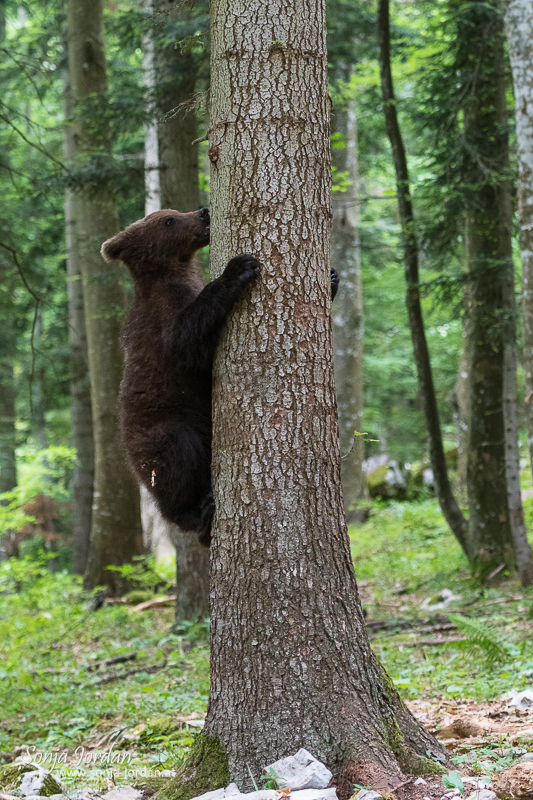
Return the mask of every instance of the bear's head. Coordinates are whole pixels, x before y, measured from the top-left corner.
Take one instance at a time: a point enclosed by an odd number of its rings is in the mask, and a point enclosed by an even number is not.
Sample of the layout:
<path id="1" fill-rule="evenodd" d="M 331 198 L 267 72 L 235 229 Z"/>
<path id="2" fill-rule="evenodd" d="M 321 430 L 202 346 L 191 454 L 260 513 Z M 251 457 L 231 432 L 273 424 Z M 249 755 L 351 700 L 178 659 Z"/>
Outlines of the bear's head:
<path id="1" fill-rule="evenodd" d="M 165 209 L 152 213 L 130 225 L 124 230 L 104 242 L 101 248 L 101 254 L 106 261 L 120 260 L 127 265 L 135 277 L 148 273 L 153 274 L 157 272 L 181 265 L 187 265 L 194 253 L 209 243 L 210 225 L 210 217 L 207 209 L 202 208 L 198 211 L 183 213 L 175 210 Z"/>

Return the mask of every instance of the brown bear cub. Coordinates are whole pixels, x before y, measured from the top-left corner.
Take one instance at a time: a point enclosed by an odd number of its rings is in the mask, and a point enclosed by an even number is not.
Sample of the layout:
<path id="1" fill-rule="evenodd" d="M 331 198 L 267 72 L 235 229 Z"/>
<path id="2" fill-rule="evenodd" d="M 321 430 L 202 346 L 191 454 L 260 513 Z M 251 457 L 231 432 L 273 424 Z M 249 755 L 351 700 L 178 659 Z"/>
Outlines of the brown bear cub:
<path id="1" fill-rule="evenodd" d="M 123 329 L 125 364 L 119 400 L 122 441 L 130 466 L 155 499 L 162 515 L 185 531 L 196 531 L 202 544 L 209 546 L 214 505 L 211 487 L 211 453 L 212 423 L 211 408 L 212 364 L 220 333 L 227 317 L 236 303 L 259 277 L 260 265 L 255 256 L 244 254 L 231 259 L 220 277 L 206 285 L 193 258 L 195 252 L 209 243 L 210 219 L 207 209 L 186 213 L 166 209 L 150 214 L 103 243 L 101 251 L 105 260 L 122 260 L 132 273 L 135 291 L 134 303 Z M 332 270 L 332 296 L 336 292 L 338 277 Z"/>

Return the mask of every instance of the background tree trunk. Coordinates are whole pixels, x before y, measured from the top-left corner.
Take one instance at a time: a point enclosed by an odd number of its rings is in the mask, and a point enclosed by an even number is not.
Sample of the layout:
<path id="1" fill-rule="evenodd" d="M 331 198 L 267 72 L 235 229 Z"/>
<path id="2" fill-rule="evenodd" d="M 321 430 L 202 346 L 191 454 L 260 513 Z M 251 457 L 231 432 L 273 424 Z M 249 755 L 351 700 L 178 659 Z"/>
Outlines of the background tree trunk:
<path id="1" fill-rule="evenodd" d="M 420 300 L 419 283 L 418 246 L 414 213 L 410 196 L 409 177 L 406 155 L 397 116 L 390 61 L 390 43 L 389 0 L 380 0 L 378 15 L 378 36 L 380 52 L 379 56 L 383 101 L 387 132 L 390 141 L 395 166 L 399 213 L 401 222 L 407 287 L 406 300 L 420 391 L 423 398 L 424 410 L 428 432 L 430 457 L 438 499 L 443 515 L 461 546 L 466 550 L 465 538 L 467 523 L 454 497 L 447 470 L 437 404 Z"/>
<path id="2" fill-rule="evenodd" d="M 468 206 L 468 266 L 470 281 L 472 354 L 468 480 L 469 518 L 467 549 L 474 574 L 482 579 L 501 564 L 513 570 L 517 564 L 510 521 L 507 489 L 503 390 L 504 346 L 506 340 L 514 345 L 512 329 L 505 322 L 506 286 L 512 284 L 511 216 L 508 145 L 504 71 L 503 22 L 496 2 L 492 3 L 494 13 L 487 13 L 487 4 L 479 0 L 470 4 L 469 13 L 459 17 L 466 29 L 458 31 L 458 40 L 462 43 L 464 68 L 477 77 L 471 84 L 470 102 L 465 112 L 465 137 L 476 153 L 469 182 L 475 186 L 475 193 Z"/>
<path id="3" fill-rule="evenodd" d="M 145 173 L 145 216 L 161 209 L 158 134 L 158 126 L 155 118 L 145 124 L 145 159 L 144 163 Z M 149 112 L 155 117 L 155 100 L 156 78 L 155 71 L 155 51 L 153 23 L 149 18 L 147 28 L 142 38 L 143 62 L 144 83 L 146 88 L 147 100 L 146 104 Z M 147 15 L 154 15 L 154 5 L 153 0 L 144 0 L 144 10 Z"/>
<path id="4" fill-rule="evenodd" d="M 514 87 L 517 144 L 518 150 L 518 182 L 520 233 L 520 246 L 522 262 L 523 295 L 524 341 L 523 357 L 525 372 L 526 394 L 526 405 L 530 461 L 533 469 L 533 0 L 504 0 L 505 23 Z"/>
<path id="5" fill-rule="evenodd" d="M 12 320 L 4 318 L 0 335 L 0 493 L 9 491 L 17 485 L 15 413 L 15 394 L 13 361 L 16 349 L 16 338 Z M 0 44 L 5 40 L 5 19 L 6 5 L 5 0 L 0 0 Z M 4 273 L 7 274 L 8 266 L 3 253 L 0 257 L 0 276 L 4 279 Z M 7 280 L 2 280 L 2 286 L 8 287 Z"/>
<path id="6" fill-rule="evenodd" d="M 147 192 L 145 213 L 148 214 L 162 207 L 174 208 L 185 212 L 195 210 L 199 205 L 199 183 L 197 146 L 191 144 L 196 137 L 196 118 L 194 112 L 184 118 L 183 113 L 169 122 L 154 123 L 155 139 L 150 126 L 147 131 L 145 146 L 145 163 Z M 167 542 L 174 546 L 176 554 L 176 578 L 177 592 L 175 614 L 177 622 L 209 614 L 209 551 L 201 546 L 196 536 L 181 532 L 179 528 L 163 519 L 151 497 L 147 491 L 141 491 L 143 524 L 145 532 L 150 532 L 150 548 L 157 553 L 164 551 Z M 145 56 L 144 61 L 146 81 L 152 89 L 157 85 L 159 95 L 165 100 L 165 108 L 159 108 L 159 114 L 189 99 L 189 95 L 180 95 L 180 90 L 192 93 L 194 86 L 187 85 L 180 73 L 187 70 L 183 58 L 173 46 L 167 45 L 158 52 L 157 60 L 150 56 L 150 49 L 154 44 L 152 36 L 146 35 L 145 40 Z M 165 165 L 159 181 L 159 151 L 165 154 Z M 158 3 L 159 10 L 168 7 L 168 3 Z M 180 17 L 186 16 L 187 11 L 181 11 Z M 158 176 L 157 187 L 153 175 Z"/>
<path id="7" fill-rule="evenodd" d="M 508 328 L 504 350 L 503 398 L 505 433 L 506 473 L 510 524 L 513 536 L 518 570 L 522 585 L 529 586 L 533 584 L 533 553 L 528 541 L 520 488 L 520 459 L 518 431 L 516 357 L 516 310 L 514 277 L 512 274 L 505 288 L 504 300 L 509 313 Z M 509 228 L 509 258 L 512 259 L 512 251 L 511 232 Z M 512 213 L 510 208 L 508 215 L 511 221 Z M 508 199 L 510 204 L 510 193 Z"/>
<path id="8" fill-rule="evenodd" d="M 196 115 L 193 111 L 187 114 L 183 109 L 176 112 L 169 118 L 158 123 L 158 132 L 161 198 L 161 208 L 174 208 L 184 212 L 199 208 L 198 153 L 197 146 L 191 144 L 198 137 Z M 179 47 L 175 47 L 176 37 L 176 26 L 169 24 L 173 21 L 184 21 L 191 12 L 182 8 L 173 10 L 167 17 L 168 23 L 164 30 L 165 40 L 155 49 L 156 96 L 158 109 L 161 116 L 170 113 L 183 103 L 190 102 L 195 92 L 196 78 L 195 64 L 190 54 L 182 55 Z M 155 0 L 155 9 L 161 11 L 170 9 L 168 0 Z M 179 176 L 179 193 L 175 180 Z"/>
<path id="9" fill-rule="evenodd" d="M 470 415 L 470 378 L 472 367 L 472 338 L 470 317 L 472 301 L 470 287 L 467 282 L 463 289 L 463 345 L 454 392 L 455 414 L 458 433 L 458 446 L 457 469 L 455 492 L 456 496 L 461 504 L 466 504 L 468 500 L 467 484 L 468 466 L 468 450 Z M 467 218 L 465 222 L 465 253 L 469 253 L 469 227 Z M 464 267 L 468 270 L 468 262 Z"/>
<path id="10" fill-rule="evenodd" d="M 15 449 L 16 445 L 14 376 L 12 358 L 11 344 L 5 342 L 5 338 L 3 334 L 0 339 L 0 493 L 9 491 L 17 485 L 17 474 Z"/>
<path id="11" fill-rule="evenodd" d="M 340 447 L 343 458 L 341 468 L 344 501 L 348 522 L 357 517 L 356 501 L 364 496 L 364 477 L 362 468 L 364 457 L 364 436 L 354 436 L 354 431 L 363 432 L 363 348 L 364 332 L 358 197 L 357 133 L 355 108 L 351 99 L 347 108 L 335 112 L 335 128 L 342 134 L 346 147 L 332 150 L 333 162 L 340 172 L 347 172 L 351 184 L 346 192 L 333 194 L 333 223 L 331 239 L 331 265 L 340 275 L 340 284 L 333 311 L 335 379 L 339 418 Z"/>
<path id="12" fill-rule="evenodd" d="M 213 479 L 216 509 L 211 556 L 211 691 L 205 732 L 219 738 L 227 752 L 231 777 L 242 788 L 253 788 L 246 764 L 257 777 L 265 765 L 304 746 L 338 773 L 382 789 L 399 781 L 398 758 L 441 748 L 411 717 L 370 650 L 358 597 L 343 509 L 331 341 L 329 247 L 331 213 L 329 117 L 325 9 L 323 0 L 248 0 L 245 13 L 239 0 L 213 0 L 211 7 L 212 32 L 210 149 L 212 205 L 212 271 L 219 276 L 231 255 L 253 251 L 264 264 L 260 285 L 240 304 L 223 335 L 215 363 Z"/>
<path id="13" fill-rule="evenodd" d="M 84 575 L 87 565 L 91 527 L 94 472 L 94 449 L 91 400 L 82 277 L 76 233 L 73 228 L 76 223 L 75 196 L 71 189 L 66 189 L 64 209 L 65 213 L 65 231 L 67 262 L 67 282 L 69 315 L 70 381 L 72 435 L 77 457 L 73 480 L 74 504 L 73 537 L 73 569 L 76 574 Z M 66 165 L 72 165 L 75 160 L 74 134 L 71 123 L 73 111 L 67 78 L 64 84 L 63 106 L 65 122 L 63 134 L 63 154 Z"/>
<path id="14" fill-rule="evenodd" d="M 126 465 L 119 441 L 117 410 L 118 390 L 122 372 L 122 355 L 119 342 L 121 318 L 125 305 L 125 294 L 122 282 L 121 268 L 117 263 L 104 263 L 99 251 L 102 242 L 118 231 L 118 218 L 111 188 L 107 186 L 91 187 L 87 185 L 75 194 L 73 206 L 74 227 L 83 282 L 95 451 L 95 470 L 90 551 L 85 583 L 89 589 L 97 585 L 105 585 L 118 592 L 124 583 L 119 573 L 107 570 L 108 565 L 122 565 L 143 552 L 138 488 Z M 89 123 L 89 115 L 82 103 L 91 102 L 91 96 L 101 102 L 107 87 L 105 59 L 102 38 L 102 9 L 100 0 L 67 0 L 68 54 L 72 99 L 77 117 L 74 127 L 74 148 L 79 168 L 85 166 L 91 157 L 96 159 L 109 148 L 109 133 L 101 119 L 101 128 Z"/>

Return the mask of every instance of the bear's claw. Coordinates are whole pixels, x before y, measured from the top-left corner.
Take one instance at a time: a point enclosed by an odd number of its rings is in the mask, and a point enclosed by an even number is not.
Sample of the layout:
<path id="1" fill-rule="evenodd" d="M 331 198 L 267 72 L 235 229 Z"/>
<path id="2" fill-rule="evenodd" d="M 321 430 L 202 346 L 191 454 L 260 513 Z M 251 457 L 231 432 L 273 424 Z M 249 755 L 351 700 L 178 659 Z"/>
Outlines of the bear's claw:
<path id="1" fill-rule="evenodd" d="M 243 284 L 247 284 L 256 280 L 259 276 L 261 266 L 259 261 L 251 254 L 242 254 L 231 259 L 228 263 L 222 276 L 227 279 Z"/>
<path id="2" fill-rule="evenodd" d="M 340 280 L 337 271 L 331 268 L 331 297 L 332 301 L 335 298 L 339 285 Z"/>

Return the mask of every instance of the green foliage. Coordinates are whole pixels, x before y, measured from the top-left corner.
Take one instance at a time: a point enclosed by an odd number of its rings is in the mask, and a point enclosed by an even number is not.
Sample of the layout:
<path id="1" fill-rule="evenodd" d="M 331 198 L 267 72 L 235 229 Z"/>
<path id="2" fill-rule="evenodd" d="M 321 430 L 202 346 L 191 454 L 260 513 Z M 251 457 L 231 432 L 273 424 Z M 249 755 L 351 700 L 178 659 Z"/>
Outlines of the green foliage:
<path id="1" fill-rule="evenodd" d="M 495 662 L 508 658 L 514 654 L 516 650 L 501 635 L 496 628 L 478 619 L 466 617 L 456 614 L 449 614 L 450 621 L 454 623 L 460 632 L 464 634 L 468 639 L 468 643 L 475 651 L 480 649 L 488 662 Z"/>
<path id="2" fill-rule="evenodd" d="M 257 784 L 255 780 L 252 772 L 250 767 L 248 763 L 246 765 L 255 790 L 257 793 L 259 790 Z"/>
<path id="3" fill-rule="evenodd" d="M 451 771 L 442 777 L 442 783 L 446 789 L 450 789 L 457 788 L 463 797 L 465 789 L 460 775 L 455 771 Z"/>
<path id="4" fill-rule="evenodd" d="M 118 572 L 133 589 L 144 590 L 149 590 L 153 593 L 157 590 L 162 591 L 169 588 L 171 582 L 162 575 L 154 555 L 150 555 L 133 556 L 133 563 L 126 564 L 121 566 L 108 566 L 109 570 Z"/>
<path id="5" fill-rule="evenodd" d="M 271 766 L 267 773 L 259 777 L 264 783 L 264 789 L 269 790 L 279 790 L 279 782 L 280 776 L 276 774 L 275 770 Z"/>

